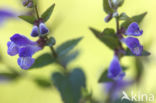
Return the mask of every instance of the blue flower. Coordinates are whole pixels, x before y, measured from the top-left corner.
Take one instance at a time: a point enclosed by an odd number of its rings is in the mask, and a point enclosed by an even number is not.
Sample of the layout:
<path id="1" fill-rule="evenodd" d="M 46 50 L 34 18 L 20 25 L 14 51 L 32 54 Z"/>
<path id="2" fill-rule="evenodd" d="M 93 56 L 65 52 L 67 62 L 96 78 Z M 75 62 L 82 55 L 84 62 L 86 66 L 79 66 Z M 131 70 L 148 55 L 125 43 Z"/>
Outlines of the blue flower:
<path id="1" fill-rule="evenodd" d="M 6 20 L 10 18 L 12 18 L 16 17 L 16 16 L 15 12 L 11 11 L 12 10 L 0 9 L 0 24 L 1 24 Z"/>
<path id="2" fill-rule="evenodd" d="M 27 8 L 32 8 L 33 6 L 33 2 L 30 0 L 23 0 L 23 5 L 29 7 Z"/>
<path id="3" fill-rule="evenodd" d="M 132 22 L 134 23 L 131 23 L 125 33 L 125 35 L 129 36 L 127 38 L 123 38 L 122 37 L 121 42 L 125 43 L 133 54 L 137 56 L 141 56 L 143 51 L 143 46 L 142 46 L 137 38 L 131 37 L 132 36 L 139 36 L 143 34 L 143 30 L 140 30 L 140 29 L 137 23 L 136 22 Z"/>
<path id="4" fill-rule="evenodd" d="M 8 54 L 11 56 L 15 56 L 13 55 L 19 54 L 18 63 L 19 66 L 23 69 L 29 69 L 31 67 L 35 60 L 32 57 L 33 54 L 42 49 L 38 44 L 37 42 L 34 42 L 30 40 L 26 37 L 22 35 L 18 34 L 13 35 L 10 39 L 10 40 L 12 40 L 7 43 L 8 49 Z"/>
<path id="5" fill-rule="evenodd" d="M 36 37 L 39 36 L 39 30 L 37 25 L 34 25 L 32 30 L 31 35 L 32 37 Z"/>
<path id="6" fill-rule="evenodd" d="M 39 29 L 41 34 L 47 34 L 49 31 L 45 24 L 44 23 L 40 23 L 39 25 Z"/>
<path id="7" fill-rule="evenodd" d="M 134 23 L 131 23 L 125 33 L 125 35 L 130 36 L 139 36 L 143 34 L 143 30 L 140 30 L 140 29 L 137 23 L 136 22 L 132 22 Z"/>
<path id="8" fill-rule="evenodd" d="M 119 61 L 118 57 L 115 55 L 109 67 L 108 71 L 108 75 L 107 76 L 112 79 L 115 80 L 121 80 L 125 75 L 125 73 L 123 72 L 121 67 Z"/>
<path id="9" fill-rule="evenodd" d="M 123 42 L 127 45 L 131 52 L 137 56 L 141 56 L 143 51 L 143 46 L 141 45 L 140 44 L 138 39 L 136 38 L 131 37 L 127 37 L 127 38 L 122 39 L 122 43 Z"/>
<path id="10" fill-rule="evenodd" d="M 45 24 L 42 22 L 40 24 L 39 22 L 39 27 L 36 25 L 35 24 L 32 30 L 31 35 L 32 36 L 34 37 L 39 36 L 43 36 L 43 35 L 48 33 L 49 31 Z"/>
<path id="11" fill-rule="evenodd" d="M 132 80 L 118 80 L 120 81 L 109 82 L 105 83 L 104 86 L 104 87 L 106 91 L 106 93 L 112 93 L 110 95 L 112 100 L 114 101 L 115 100 L 119 98 L 123 90 L 127 88 L 127 87 L 132 85 L 134 81 Z"/>

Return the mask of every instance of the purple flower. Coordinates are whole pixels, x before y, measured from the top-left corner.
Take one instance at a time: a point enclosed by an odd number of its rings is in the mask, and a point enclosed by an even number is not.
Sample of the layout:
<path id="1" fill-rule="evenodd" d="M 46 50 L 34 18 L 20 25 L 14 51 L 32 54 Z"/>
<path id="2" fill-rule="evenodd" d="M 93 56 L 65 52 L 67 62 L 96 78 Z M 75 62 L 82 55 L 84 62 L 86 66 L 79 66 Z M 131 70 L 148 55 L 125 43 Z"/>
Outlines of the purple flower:
<path id="1" fill-rule="evenodd" d="M 32 57 L 33 54 L 42 49 L 38 44 L 37 42 L 34 42 L 30 40 L 26 37 L 22 35 L 18 34 L 15 34 L 9 39 L 12 40 L 7 43 L 8 49 L 8 54 L 11 56 L 15 56 L 13 55 L 19 54 L 18 63 L 19 66 L 23 69 L 29 69 L 31 67 L 35 60 Z"/>
<path id="2" fill-rule="evenodd" d="M 32 30 L 31 35 L 32 37 L 36 37 L 39 36 L 39 31 L 38 26 L 34 25 Z"/>
<path id="3" fill-rule="evenodd" d="M 137 23 L 136 22 L 132 22 L 134 23 L 131 23 L 126 31 L 125 35 L 130 36 L 139 36 L 143 34 L 143 30 L 140 30 L 140 29 Z"/>
<path id="4" fill-rule="evenodd" d="M 128 37 L 121 40 L 121 41 L 125 43 L 127 45 L 131 52 L 137 56 L 141 56 L 143 51 L 143 46 L 141 45 L 140 44 L 138 39 L 136 38 L 130 37 Z"/>
<path id="5" fill-rule="evenodd" d="M 40 24 L 39 22 L 39 27 L 36 25 L 35 24 L 32 30 L 31 35 L 32 36 L 34 37 L 39 36 L 43 36 L 43 35 L 48 33 L 49 31 L 45 24 L 42 22 Z"/>
<path id="6" fill-rule="evenodd" d="M 107 93 L 110 93 L 111 99 L 114 100 L 118 99 L 120 96 L 123 90 L 127 88 L 129 86 L 133 84 L 133 81 L 131 80 L 118 80 L 120 81 L 109 82 L 104 84 L 104 87 Z"/>
<path id="7" fill-rule="evenodd" d="M 16 15 L 13 11 L 4 9 L 0 9 L 0 24 L 1 24 L 6 20 L 10 18 L 12 18 L 16 17 Z"/>
<path id="8" fill-rule="evenodd" d="M 125 73 L 123 72 L 121 67 L 119 61 L 118 57 L 115 55 L 112 61 L 108 70 L 108 75 L 107 76 L 112 79 L 115 80 L 121 80 L 125 75 Z"/>
<path id="9" fill-rule="evenodd" d="M 41 34 L 47 34 L 49 31 L 45 24 L 44 23 L 40 23 L 39 25 L 39 29 Z"/>
<path id="10" fill-rule="evenodd" d="M 33 2 L 30 0 L 23 0 L 23 6 L 27 6 L 28 8 L 32 8 L 33 6 Z"/>

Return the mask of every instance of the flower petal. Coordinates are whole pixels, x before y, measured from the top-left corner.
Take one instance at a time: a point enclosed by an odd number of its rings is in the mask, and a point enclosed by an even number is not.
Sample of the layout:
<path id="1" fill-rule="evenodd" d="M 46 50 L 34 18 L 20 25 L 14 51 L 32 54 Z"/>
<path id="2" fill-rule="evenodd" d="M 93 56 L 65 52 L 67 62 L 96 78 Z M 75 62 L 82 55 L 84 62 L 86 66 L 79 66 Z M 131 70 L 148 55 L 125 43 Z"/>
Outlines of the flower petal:
<path id="1" fill-rule="evenodd" d="M 18 50 L 19 50 L 18 46 L 14 43 L 10 41 L 7 43 L 8 48 L 7 52 L 10 56 L 14 56 L 14 55 L 18 54 Z"/>
<path id="2" fill-rule="evenodd" d="M 39 30 L 37 26 L 35 25 L 32 30 L 31 35 L 33 37 L 39 36 Z"/>
<path id="3" fill-rule="evenodd" d="M 143 51 L 143 46 L 141 45 L 140 44 L 138 39 L 137 38 L 130 37 L 122 39 L 122 41 L 126 44 L 133 54 L 137 56 L 141 56 L 141 55 Z"/>
<path id="4" fill-rule="evenodd" d="M 44 23 L 40 23 L 39 28 L 41 34 L 47 34 L 49 31 L 45 24 Z"/>
<path id="5" fill-rule="evenodd" d="M 143 34 L 143 30 L 140 30 L 140 29 L 137 23 L 136 22 L 132 22 L 134 23 L 131 23 L 126 31 L 125 35 L 132 36 L 139 36 Z"/>
<path id="6" fill-rule="evenodd" d="M 125 73 L 123 72 L 119 62 L 119 60 L 117 56 L 114 56 L 113 60 L 112 61 L 108 70 L 108 77 L 113 79 L 116 80 L 121 80 L 125 75 Z"/>
<path id="7" fill-rule="evenodd" d="M 21 46 L 32 45 L 36 45 L 37 43 L 30 40 L 26 37 L 22 35 L 18 34 L 15 34 L 10 38 L 12 42 L 13 42 L 17 45 Z"/>
<path id="8" fill-rule="evenodd" d="M 33 58 L 29 57 L 19 57 L 18 60 L 18 64 L 21 68 L 26 70 L 30 68 L 34 62 L 35 60 Z"/>
<path id="9" fill-rule="evenodd" d="M 20 49 L 19 50 L 19 56 L 22 57 L 30 57 L 36 52 L 42 49 L 38 46 L 26 46 L 28 47 L 24 47 Z"/>

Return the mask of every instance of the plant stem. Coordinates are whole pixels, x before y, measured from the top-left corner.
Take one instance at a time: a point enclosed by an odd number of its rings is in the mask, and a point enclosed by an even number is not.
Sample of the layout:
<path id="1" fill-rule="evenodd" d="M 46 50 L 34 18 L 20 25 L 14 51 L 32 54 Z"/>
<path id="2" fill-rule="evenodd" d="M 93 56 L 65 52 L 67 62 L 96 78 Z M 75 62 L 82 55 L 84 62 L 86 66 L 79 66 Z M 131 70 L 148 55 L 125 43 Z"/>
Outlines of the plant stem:
<path id="1" fill-rule="evenodd" d="M 34 6 L 34 7 L 36 14 L 38 21 L 40 17 L 39 18 L 38 8 L 37 10 L 37 5 Z"/>
<path id="2" fill-rule="evenodd" d="M 116 25 L 117 35 L 119 35 L 119 29 L 120 31 L 119 24 L 119 20 L 117 16 L 116 19 Z"/>
<path id="3" fill-rule="evenodd" d="M 52 45 L 50 48 L 54 57 L 57 58 L 57 54 Z"/>

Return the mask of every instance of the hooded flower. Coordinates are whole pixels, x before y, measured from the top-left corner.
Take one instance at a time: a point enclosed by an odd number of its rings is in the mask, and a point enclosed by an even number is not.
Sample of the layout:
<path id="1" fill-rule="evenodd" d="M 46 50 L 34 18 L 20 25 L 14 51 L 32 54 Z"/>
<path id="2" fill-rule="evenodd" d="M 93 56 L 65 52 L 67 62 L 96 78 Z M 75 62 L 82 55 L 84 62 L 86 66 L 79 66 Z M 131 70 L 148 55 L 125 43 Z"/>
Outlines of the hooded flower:
<path id="1" fill-rule="evenodd" d="M 137 23 L 136 22 L 132 22 L 134 23 L 131 23 L 125 33 L 125 35 L 129 36 L 125 38 L 123 38 L 120 40 L 124 43 L 125 43 L 132 53 L 137 56 L 141 56 L 143 51 L 143 46 L 142 46 L 137 38 L 131 37 L 132 36 L 139 36 L 143 34 L 143 30 L 140 30 L 140 29 Z"/>
<path id="2" fill-rule="evenodd" d="M 130 36 L 139 36 L 143 34 L 143 30 L 140 30 L 140 29 L 137 23 L 136 22 L 132 22 L 134 23 L 131 23 L 126 31 L 125 35 Z"/>
<path id="3" fill-rule="evenodd" d="M 121 80 L 125 75 L 125 73 L 123 72 L 121 67 L 119 61 L 118 57 L 115 55 L 109 67 L 108 71 L 108 75 L 107 76 L 112 79 L 115 80 Z"/>
<path id="4" fill-rule="evenodd" d="M 141 56 L 143 51 L 143 46 L 141 45 L 140 44 L 138 39 L 136 38 L 130 37 L 128 37 L 121 40 L 127 45 L 127 46 L 131 51 L 131 52 L 137 56 Z"/>
<path id="5" fill-rule="evenodd" d="M 34 26 L 32 30 L 31 35 L 33 37 L 41 36 L 48 33 L 49 31 L 45 24 L 42 22 L 38 24 L 40 25 L 39 26 L 35 25 Z"/>
<path id="6" fill-rule="evenodd" d="M 34 42 L 30 40 L 24 36 L 19 34 L 16 34 L 14 35 L 9 39 L 12 40 L 7 43 L 8 49 L 8 54 L 11 56 L 15 56 L 13 55 L 19 54 L 18 63 L 19 66 L 23 69 L 29 69 L 31 67 L 35 60 L 32 57 L 33 54 L 42 49 L 41 46 L 40 48 L 37 42 Z"/>

